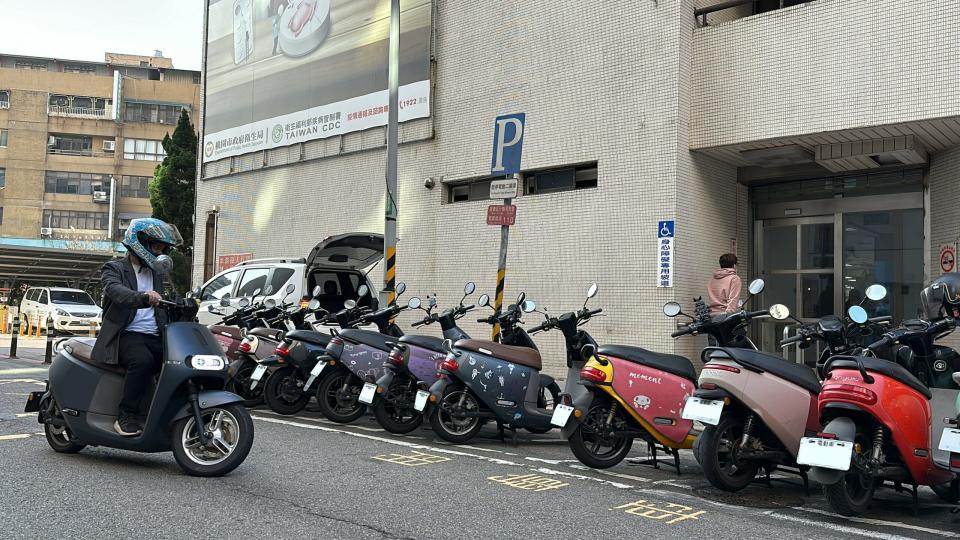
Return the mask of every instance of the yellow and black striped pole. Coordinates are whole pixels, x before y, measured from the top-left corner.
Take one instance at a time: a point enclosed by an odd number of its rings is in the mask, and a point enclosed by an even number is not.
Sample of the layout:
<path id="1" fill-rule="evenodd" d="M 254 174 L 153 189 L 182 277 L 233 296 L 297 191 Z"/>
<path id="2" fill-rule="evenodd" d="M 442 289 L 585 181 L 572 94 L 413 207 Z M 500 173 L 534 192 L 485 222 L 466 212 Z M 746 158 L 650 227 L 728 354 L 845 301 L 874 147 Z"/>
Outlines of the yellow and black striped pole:
<path id="1" fill-rule="evenodd" d="M 396 296 L 396 246 L 387 246 L 386 251 L 385 287 L 385 291 L 387 294 L 387 305 L 391 305 L 395 302 Z"/>
<path id="2" fill-rule="evenodd" d="M 507 250 L 509 238 L 509 225 L 501 225 L 501 239 L 498 263 L 497 280 L 495 293 L 494 306 L 497 314 L 501 313 L 503 304 L 507 254 Z M 494 324 L 492 332 L 492 341 L 499 341 L 501 329 L 499 324 Z M 513 202 L 511 198 L 507 198 L 503 200 L 503 205 L 509 205 Z M 514 176 L 519 183 L 519 175 L 514 175 Z"/>

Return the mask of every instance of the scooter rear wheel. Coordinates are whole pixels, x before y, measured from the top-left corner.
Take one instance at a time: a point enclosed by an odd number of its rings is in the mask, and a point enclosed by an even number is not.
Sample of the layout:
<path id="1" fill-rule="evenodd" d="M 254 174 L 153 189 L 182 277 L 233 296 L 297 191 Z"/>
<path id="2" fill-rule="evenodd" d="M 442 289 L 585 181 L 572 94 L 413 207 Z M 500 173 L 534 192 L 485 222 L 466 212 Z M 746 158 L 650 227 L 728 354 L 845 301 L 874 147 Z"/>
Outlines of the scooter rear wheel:
<path id="1" fill-rule="evenodd" d="M 272 373 L 264 386 L 263 395 L 265 402 L 274 412 L 284 415 L 292 415 L 300 412 L 306 407 L 311 397 L 310 393 L 303 391 L 304 380 L 298 377 L 297 370 L 292 366 L 285 366 Z"/>
<path id="2" fill-rule="evenodd" d="M 413 431 L 423 423 L 423 414 L 413 408 L 416 391 L 415 381 L 405 380 L 395 380 L 390 386 L 389 391 L 391 398 L 380 397 L 373 405 L 373 412 L 377 421 L 383 429 L 394 434 L 405 434 Z"/>
<path id="3" fill-rule="evenodd" d="M 960 478 L 958 478 L 949 483 L 935 486 L 931 486 L 932 490 L 944 501 L 950 504 L 955 504 L 960 502 Z"/>
<path id="4" fill-rule="evenodd" d="M 625 431 L 628 426 L 620 411 L 615 412 L 611 427 L 607 427 L 611 404 L 611 400 L 601 400 L 591 406 L 584 419 L 571 435 L 569 439 L 570 448 L 579 461 L 587 466 L 598 469 L 605 469 L 619 464 L 629 453 L 632 447 L 633 439 L 617 433 Z"/>
<path id="5" fill-rule="evenodd" d="M 744 428 L 744 418 L 736 415 L 725 415 L 717 426 L 706 426 L 700 437 L 698 460 L 702 467 L 704 475 L 713 486 L 724 491 L 735 492 L 745 488 L 755 477 L 760 464 L 755 461 L 740 461 L 737 456 Z"/>
<path id="6" fill-rule="evenodd" d="M 232 471 L 244 461 L 252 447 L 254 436 L 254 425 L 249 413 L 245 408 L 238 404 L 225 405 L 201 410 L 201 418 L 204 423 L 204 429 L 212 433 L 214 438 L 208 447 L 202 447 L 193 414 L 174 423 L 171 435 L 171 445 L 175 459 L 183 471 L 192 476 L 213 477 L 222 476 Z"/>
<path id="7" fill-rule="evenodd" d="M 482 427 L 484 421 L 478 416 L 459 418 L 453 417 L 446 409 L 458 406 L 469 412 L 479 412 L 480 406 L 475 396 L 462 385 L 458 384 L 448 386 L 445 393 L 430 418 L 431 426 L 435 434 L 446 441 L 456 444 L 465 443 L 475 437 Z"/>
<path id="8" fill-rule="evenodd" d="M 58 404 L 51 398 L 53 420 L 57 422 L 61 426 L 56 426 L 48 420 L 44 425 L 44 431 L 47 442 L 53 450 L 59 453 L 76 453 L 84 449 L 86 445 L 73 443 L 70 436 L 68 429 L 63 423 L 63 419 Z"/>
<path id="9" fill-rule="evenodd" d="M 317 389 L 316 395 L 320 412 L 329 420 L 339 423 L 349 423 L 355 421 L 363 415 L 367 406 L 359 401 L 359 395 L 363 385 L 359 378 L 342 368 L 338 368 L 335 372 L 327 374 L 321 382 Z"/>
<path id="10" fill-rule="evenodd" d="M 236 374 L 228 381 L 227 390 L 240 396 L 244 399 L 243 404 L 247 407 L 254 407 L 264 403 L 264 386 L 263 381 L 254 388 L 250 388 L 252 381 L 251 376 L 257 367 L 257 363 L 248 359 L 244 359 Z"/>

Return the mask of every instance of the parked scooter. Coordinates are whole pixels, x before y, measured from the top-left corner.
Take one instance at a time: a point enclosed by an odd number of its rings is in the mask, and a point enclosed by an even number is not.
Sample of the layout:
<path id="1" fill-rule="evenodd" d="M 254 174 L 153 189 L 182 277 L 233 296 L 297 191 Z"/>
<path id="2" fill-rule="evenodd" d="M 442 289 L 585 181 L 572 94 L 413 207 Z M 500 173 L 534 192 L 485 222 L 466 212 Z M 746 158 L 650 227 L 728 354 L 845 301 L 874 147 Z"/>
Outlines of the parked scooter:
<path id="1" fill-rule="evenodd" d="M 491 316 L 477 321 L 492 324 L 500 323 L 502 339 L 512 345 L 483 340 L 462 339 L 456 342 L 445 340 L 446 357 L 441 363 L 437 381 L 430 388 L 430 400 L 437 405 L 430 417 L 432 429 L 438 436 L 452 443 L 464 443 L 476 436 L 485 421 L 495 420 L 502 433 L 505 427 L 510 429 L 523 428 L 535 433 L 545 433 L 551 429 L 552 407 L 560 396 L 560 388 L 551 377 L 540 372 L 542 368 L 541 356 L 527 333 L 520 326 L 522 314 L 533 312 L 537 306 L 520 292 L 516 304 L 511 306 L 502 314 L 496 312 Z"/>
<path id="2" fill-rule="evenodd" d="M 811 476 L 822 484 L 828 503 L 838 513 L 850 516 L 859 514 L 866 510 L 875 490 L 885 481 L 892 481 L 898 488 L 903 484 L 913 485 L 912 494 L 917 505 L 917 485 L 931 486 L 940 497 L 953 504 L 960 500 L 960 484 L 955 473 L 960 473 L 960 430 L 955 428 L 960 397 L 955 389 L 930 388 L 900 364 L 872 356 L 890 344 L 901 344 L 921 350 L 954 330 L 957 322 L 953 317 L 946 317 L 933 321 L 916 321 L 891 331 L 861 354 L 832 356 L 823 367 L 826 375 L 818 403 L 819 414 L 825 425 L 819 434 L 801 439 L 798 462 L 812 467 Z M 923 363 L 932 359 L 918 355 L 917 362 Z M 960 371 L 951 376 L 960 385 Z"/>
<path id="3" fill-rule="evenodd" d="M 428 402 L 430 385 L 435 382 L 439 364 L 445 356 L 442 346 L 443 339 L 430 336 L 406 335 L 399 338 L 391 350 L 383 367 L 383 374 L 377 381 L 377 388 L 372 405 L 374 415 L 381 427 L 392 433 L 399 434 L 409 433 L 421 425 Z M 427 313 L 422 320 L 415 322 L 410 326 L 417 328 L 436 323 L 440 324 L 444 338 L 455 340 L 470 338 L 455 322 L 476 306 L 464 306 L 464 300 L 475 291 L 475 284 L 469 281 L 464 288 L 464 294 L 458 306 L 445 310 L 439 314 L 432 312 L 436 305 L 435 297 L 429 297 L 429 306 L 423 309 L 420 298 L 410 298 L 407 309 L 421 309 Z M 480 303 L 485 306 L 489 301 L 488 295 L 481 295 Z"/>
<path id="4" fill-rule="evenodd" d="M 193 298 L 177 303 L 163 300 L 157 308 L 167 310 L 170 322 L 162 331 L 165 359 L 154 388 L 149 393 L 149 407 L 142 434 L 135 437 L 122 437 L 114 431 L 125 373 L 122 367 L 96 363 L 89 357 L 95 340 L 90 338 L 74 338 L 66 342 L 50 367 L 46 391 L 30 393 L 24 412 L 39 412 L 38 421 L 43 424 L 48 444 L 59 453 L 76 453 L 89 444 L 143 452 L 172 451 L 179 466 L 188 474 L 200 476 L 221 476 L 230 472 L 244 461 L 253 444 L 254 425 L 239 396 L 224 390 L 227 377 L 227 361 L 220 346 L 206 327 L 194 322 L 199 305 Z"/>

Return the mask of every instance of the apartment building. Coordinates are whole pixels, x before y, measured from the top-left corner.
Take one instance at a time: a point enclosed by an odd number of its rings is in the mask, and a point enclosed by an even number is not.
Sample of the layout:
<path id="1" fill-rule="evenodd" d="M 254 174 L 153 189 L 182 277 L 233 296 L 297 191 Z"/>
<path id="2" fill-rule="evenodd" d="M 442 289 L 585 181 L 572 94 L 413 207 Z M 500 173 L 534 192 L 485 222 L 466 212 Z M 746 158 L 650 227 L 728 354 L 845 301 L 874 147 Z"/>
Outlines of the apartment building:
<path id="1" fill-rule="evenodd" d="M 104 63 L 0 54 L 0 286 L 7 287 L 19 280 L 69 282 L 83 277 L 120 249 L 118 242 L 131 219 L 152 214 L 147 191 L 155 168 L 165 155 L 160 141 L 173 130 L 183 108 L 193 115 L 200 103 L 200 74 L 196 71 L 174 69 L 172 60 L 158 52 L 152 56 L 106 53 Z M 87 265 L 72 264 L 79 259 L 91 259 Z"/>

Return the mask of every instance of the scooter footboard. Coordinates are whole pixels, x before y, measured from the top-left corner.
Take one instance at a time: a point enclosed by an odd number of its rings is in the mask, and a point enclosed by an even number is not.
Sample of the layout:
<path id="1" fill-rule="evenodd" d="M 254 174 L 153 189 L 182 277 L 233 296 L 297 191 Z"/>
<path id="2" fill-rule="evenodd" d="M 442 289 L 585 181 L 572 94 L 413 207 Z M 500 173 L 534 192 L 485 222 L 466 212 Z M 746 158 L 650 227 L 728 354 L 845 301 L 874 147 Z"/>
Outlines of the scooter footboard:
<path id="1" fill-rule="evenodd" d="M 236 403 L 242 403 L 243 398 L 230 392 L 222 390 L 205 390 L 198 393 L 198 399 L 201 409 L 206 409 Z M 172 423 L 192 415 L 190 404 L 186 403 L 172 417 L 170 421 Z"/>

